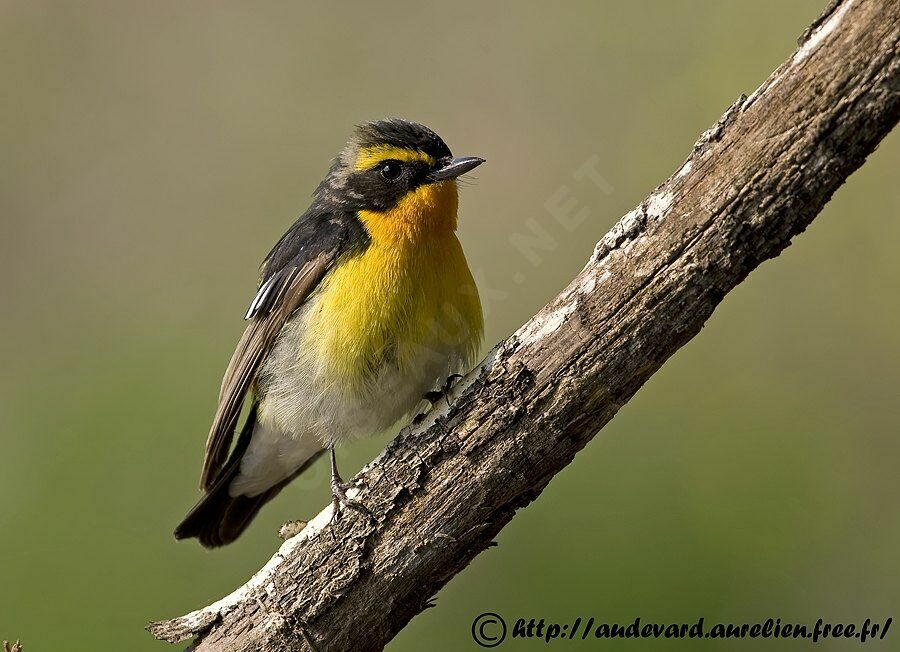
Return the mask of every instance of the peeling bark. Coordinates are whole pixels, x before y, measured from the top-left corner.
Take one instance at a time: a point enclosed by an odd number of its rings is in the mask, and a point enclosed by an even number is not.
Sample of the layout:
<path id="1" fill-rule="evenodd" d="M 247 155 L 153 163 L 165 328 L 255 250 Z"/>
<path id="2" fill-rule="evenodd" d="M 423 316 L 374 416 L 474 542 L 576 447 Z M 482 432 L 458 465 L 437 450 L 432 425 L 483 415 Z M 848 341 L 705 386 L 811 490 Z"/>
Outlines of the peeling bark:
<path id="1" fill-rule="evenodd" d="M 600 240 L 583 271 L 527 324 L 494 348 L 483 363 L 455 387 L 450 403 L 432 411 L 421 425 L 406 429 L 354 479 L 356 496 L 377 516 L 376 524 L 352 512 L 332 526 L 328 507 L 282 548 L 250 582 L 219 602 L 183 617 L 149 626 L 156 637 L 172 642 L 197 637 L 196 652 L 260 650 L 376 650 L 384 647 L 445 583 L 482 552 L 520 507 L 526 506 L 669 357 L 696 334 L 724 296 L 762 262 L 779 254 L 815 217 L 836 190 L 900 119 L 900 12 L 895 0 L 845 0 L 833 3 L 801 37 L 799 49 L 748 98 L 742 96 L 696 144 L 682 167 Z"/>

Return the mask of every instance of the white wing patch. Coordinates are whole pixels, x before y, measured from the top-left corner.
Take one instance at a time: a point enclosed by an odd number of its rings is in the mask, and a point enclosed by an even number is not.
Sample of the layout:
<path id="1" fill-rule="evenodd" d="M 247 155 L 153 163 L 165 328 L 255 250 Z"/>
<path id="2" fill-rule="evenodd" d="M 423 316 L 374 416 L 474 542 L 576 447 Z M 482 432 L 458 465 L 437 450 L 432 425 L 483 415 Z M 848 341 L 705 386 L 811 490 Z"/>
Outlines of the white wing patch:
<path id="1" fill-rule="evenodd" d="M 256 314 L 261 305 L 264 303 L 276 280 L 279 275 L 275 274 L 261 285 L 257 293 L 251 303 L 244 318 L 246 320 L 252 319 Z"/>

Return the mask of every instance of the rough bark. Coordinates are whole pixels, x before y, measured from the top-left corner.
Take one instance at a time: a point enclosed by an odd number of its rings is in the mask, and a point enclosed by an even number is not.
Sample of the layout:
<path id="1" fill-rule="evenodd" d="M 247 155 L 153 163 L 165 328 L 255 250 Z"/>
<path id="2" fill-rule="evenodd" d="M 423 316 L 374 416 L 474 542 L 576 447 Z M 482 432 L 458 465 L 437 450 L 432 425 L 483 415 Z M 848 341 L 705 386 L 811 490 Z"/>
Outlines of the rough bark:
<path id="1" fill-rule="evenodd" d="M 270 562 L 247 584 L 219 602 L 181 618 L 150 625 L 154 636 L 173 642 L 199 636 L 195 650 L 376 650 L 385 646 L 448 580 L 485 549 L 516 512 L 536 498 L 547 484 L 675 351 L 697 334 L 718 303 L 760 263 L 779 254 L 809 224 L 840 185 L 865 159 L 900 118 L 900 11 L 896 0 L 847 0 L 833 3 L 801 38 L 799 49 L 749 98 L 742 96 L 700 139 L 681 168 L 601 239 L 583 271 L 535 317 L 491 351 L 486 360 L 455 387 L 451 403 L 431 412 L 423 424 L 407 429 L 355 478 L 357 497 L 376 515 L 376 524 L 351 511 L 332 527 L 327 508 L 298 535 L 286 541 Z"/>

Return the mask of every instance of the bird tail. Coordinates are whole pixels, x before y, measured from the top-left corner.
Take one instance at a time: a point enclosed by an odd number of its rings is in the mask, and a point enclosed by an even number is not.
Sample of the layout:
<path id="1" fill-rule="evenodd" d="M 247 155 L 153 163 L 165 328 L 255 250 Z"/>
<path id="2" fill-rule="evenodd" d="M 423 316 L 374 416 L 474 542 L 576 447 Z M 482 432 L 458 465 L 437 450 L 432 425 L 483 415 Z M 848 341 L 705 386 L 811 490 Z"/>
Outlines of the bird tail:
<path id="1" fill-rule="evenodd" d="M 318 458 L 322 451 L 314 455 L 290 476 L 260 494 L 253 496 L 242 495 L 230 496 L 229 487 L 240 471 L 241 461 L 250 443 L 256 421 L 257 404 L 253 404 L 234 449 L 227 463 L 218 475 L 214 483 L 175 529 L 174 535 L 177 540 L 194 537 L 206 548 L 220 547 L 235 541 L 249 525 L 263 505 L 276 496 L 285 486 Z"/>

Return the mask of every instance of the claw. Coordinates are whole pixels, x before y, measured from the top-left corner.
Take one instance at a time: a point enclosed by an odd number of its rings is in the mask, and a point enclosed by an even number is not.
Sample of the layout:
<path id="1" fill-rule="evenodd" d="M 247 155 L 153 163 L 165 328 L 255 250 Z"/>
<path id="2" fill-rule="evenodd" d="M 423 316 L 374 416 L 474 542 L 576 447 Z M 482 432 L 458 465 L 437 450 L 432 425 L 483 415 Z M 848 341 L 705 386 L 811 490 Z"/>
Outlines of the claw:
<path id="1" fill-rule="evenodd" d="M 347 489 L 351 485 L 331 483 L 331 502 L 332 506 L 331 515 L 331 525 L 334 525 L 341 520 L 341 515 L 345 508 L 351 509 L 361 514 L 374 523 L 375 517 L 369 509 L 359 501 L 353 500 L 347 497 Z"/>
<path id="2" fill-rule="evenodd" d="M 341 514 L 344 508 L 352 509 L 358 512 L 373 522 L 375 522 L 374 515 L 361 503 L 347 497 L 346 491 L 351 485 L 343 483 L 338 478 L 338 482 L 333 480 L 331 485 L 333 510 L 331 518 L 331 525 L 335 524 L 340 520 Z"/>
<path id="3" fill-rule="evenodd" d="M 347 497 L 346 492 L 350 485 L 344 482 L 338 472 L 336 464 L 336 459 L 333 445 L 329 447 L 331 466 L 331 486 L 333 510 L 330 520 L 330 525 L 336 524 L 340 519 L 341 513 L 343 508 L 350 508 L 360 513 L 365 516 L 375 524 L 376 520 L 370 510 L 360 503 Z"/>
<path id="4" fill-rule="evenodd" d="M 431 408 L 442 398 L 447 398 L 449 406 L 449 393 L 456 381 L 464 377 L 460 374 L 451 374 L 447 379 L 444 385 L 439 390 L 429 391 L 422 397 L 431 403 Z M 417 425 L 423 421 L 427 413 L 421 413 L 412 418 L 412 424 Z"/>
<path id="5" fill-rule="evenodd" d="M 449 376 L 446 381 L 444 386 L 441 391 L 446 394 L 452 388 L 455 383 L 464 376 L 461 374 L 454 373 Z"/>

